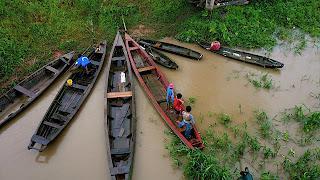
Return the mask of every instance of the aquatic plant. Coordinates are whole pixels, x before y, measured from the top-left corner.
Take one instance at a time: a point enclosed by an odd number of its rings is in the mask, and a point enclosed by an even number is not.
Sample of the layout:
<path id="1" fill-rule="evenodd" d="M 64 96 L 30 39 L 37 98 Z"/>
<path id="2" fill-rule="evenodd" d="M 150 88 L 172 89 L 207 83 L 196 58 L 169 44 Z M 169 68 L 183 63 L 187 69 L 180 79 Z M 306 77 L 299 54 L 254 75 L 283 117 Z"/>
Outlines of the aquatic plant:
<path id="1" fill-rule="evenodd" d="M 285 158 L 282 164 L 286 172 L 290 174 L 290 179 L 316 179 L 320 177 L 320 167 L 319 163 L 315 163 L 317 159 L 318 160 L 319 160 L 318 151 L 317 149 L 313 150 L 308 150 L 301 156 L 300 156 L 296 162 L 291 161 L 288 157 L 285 157 Z"/>
<path id="2" fill-rule="evenodd" d="M 270 138 L 272 134 L 272 126 L 271 122 L 268 117 L 266 113 L 267 112 L 265 112 L 261 110 L 257 110 L 255 111 L 254 112 L 255 118 L 260 127 L 260 132 L 263 138 Z"/>
<path id="3" fill-rule="evenodd" d="M 280 180 L 279 176 L 275 175 L 268 171 L 266 172 L 267 171 L 263 171 L 260 176 L 260 180 Z"/>
<path id="4" fill-rule="evenodd" d="M 251 73 L 247 74 L 247 79 L 255 88 L 260 89 L 258 88 L 270 89 L 274 86 L 273 83 L 273 81 L 271 77 L 268 73 L 262 74 L 259 76 L 255 74 Z"/>
<path id="5" fill-rule="evenodd" d="M 296 105 L 291 111 L 283 113 L 282 119 L 285 121 L 290 121 L 288 120 L 292 119 L 298 122 L 302 125 L 302 128 L 305 133 L 312 133 L 319 129 L 320 127 L 320 111 L 312 111 L 308 108 L 305 106 L 298 106 Z"/>
<path id="6" fill-rule="evenodd" d="M 267 159 L 271 157 L 274 158 L 276 157 L 276 153 L 272 151 L 272 149 L 268 147 L 264 147 L 263 150 L 263 154 L 265 159 Z"/>
<path id="7" fill-rule="evenodd" d="M 219 122 L 226 126 L 231 122 L 231 116 L 225 113 L 220 113 L 218 116 L 218 118 Z"/>
<path id="8" fill-rule="evenodd" d="M 197 99 L 195 98 L 197 97 L 189 97 L 187 103 L 187 104 L 191 105 L 190 106 L 195 104 Z"/>

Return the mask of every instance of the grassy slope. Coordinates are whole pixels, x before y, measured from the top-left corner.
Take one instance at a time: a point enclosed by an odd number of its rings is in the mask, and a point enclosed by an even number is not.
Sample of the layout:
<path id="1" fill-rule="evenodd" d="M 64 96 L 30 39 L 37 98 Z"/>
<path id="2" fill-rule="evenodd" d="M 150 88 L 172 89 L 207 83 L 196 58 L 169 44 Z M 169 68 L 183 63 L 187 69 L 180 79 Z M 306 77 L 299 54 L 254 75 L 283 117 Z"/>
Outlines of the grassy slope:
<path id="1" fill-rule="evenodd" d="M 122 27 L 121 15 L 124 15 L 128 28 L 132 27 L 138 24 L 143 24 L 153 28 L 157 32 L 152 36 L 157 37 L 170 35 L 184 41 L 206 40 L 219 39 L 223 44 L 248 48 L 272 48 L 276 43 L 275 37 L 291 42 L 293 35 L 293 28 L 298 28 L 314 37 L 320 37 L 320 1 L 316 0 L 276 0 L 257 0 L 246 6 L 237 6 L 217 9 L 211 14 L 192 7 L 184 0 L 146 0 L 116 0 L 104 1 L 94 0 L 90 1 L 82 0 L 47 0 L 41 1 L 5 0 L 0 2 L 0 79 L 1 89 L 15 82 L 46 63 L 54 51 L 61 51 L 80 50 L 93 43 L 102 39 L 107 39 L 110 43 L 118 27 Z M 301 43 L 296 46 L 301 49 L 305 46 L 304 34 L 299 34 L 298 39 Z"/>
<path id="2" fill-rule="evenodd" d="M 248 48 L 258 48 L 263 47 L 269 49 L 276 45 L 276 39 L 289 41 L 293 40 L 293 30 L 298 28 L 303 32 L 309 34 L 313 37 L 320 37 L 320 15 L 319 11 L 320 5 L 320 1 L 316 0 L 256 0 L 246 6 L 232 6 L 234 7 L 221 8 L 209 15 L 206 11 L 200 12 L 193 16 L 182 26 L 181 31 L 177 36 L 180 40 L 192 42 L 196 40 L 207 40 L 218 39 L 224 44 L 231 46 L 236 46 Z M 305 45 L 304 40 L 304 34 L 301 33 L 297 39 L 301 42 L 298 46 Z"/>
<path id="3" fill-rule="evenodd" d="M 135 1 L 123 0 L 100 1 L 96 0 L 89 1 L 83 0 L 48 0 L 40 1 L 10 0 L 0 1 L 0 83 L 2 91 L 4 87 L 12 85 L 19 79 L 45 64 L 52 55 L 53 51 L 61 51 L 80 50 L 102 39 L 107 39 L 108 42 L 112 42 L 113 37 L 118 27 L 122 27 L 121 15 L 124 15 L 127 25 L 129 28 L 141 23 L 153 27 L 157 25 L 156 30 L 156 35 L 173 35 L 174 31 L 170 31 L 176 23 L 173 23 L 178 16 L 188 11 L 191 7 L 183 0 L 177 1 L 163 0 L 165 1 L 151 0 L 146 1 L 140 0 Z"/>

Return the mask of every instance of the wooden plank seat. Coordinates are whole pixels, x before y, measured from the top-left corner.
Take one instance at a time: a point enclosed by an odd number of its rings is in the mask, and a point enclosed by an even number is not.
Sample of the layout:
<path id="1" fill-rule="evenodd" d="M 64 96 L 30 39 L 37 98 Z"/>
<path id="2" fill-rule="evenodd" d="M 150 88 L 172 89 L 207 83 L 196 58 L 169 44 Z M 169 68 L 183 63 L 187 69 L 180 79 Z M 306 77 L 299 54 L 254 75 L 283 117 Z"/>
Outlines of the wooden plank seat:
<path id="1" fill-rule="evenodd" d="M 45 68 L 50 71 L 56 74 L 58 74 L 60 71 L 56 69 L 51 66 L 46 66 Z"/>
<path id="2" fill-rule="evenodd" d="M 142 72 L 152 70 L 156 68 L 153 66 L 146 66 L 148 67 L 143 67 L 138 69 L 139 72 Z"/>
<path id="3" fill-rule="evenodd" d="M 129 166 L 121 166 L 119 167 L 115 167 L 111 169 L 110 174 L 112 175 L 125 174 L 129 173 L 130 169 Z"/>
<path id="4" fill-rule="evenodd" d="M 91 63 L 96 66 L 99 66 L 100 64 L 100 62 L 92 60 L 91 59 Z"/>
<path id="5" fill-rule="evenodd" d="M 87 86 L 85 86 L 78 84 L 72 84 L 72 87 L 78 89 L 82 90 L 86 90 L 87 88 Z"/>
<path id="6" fill-rule="evenodd" d="M 16 90 L 26 95 L 31 98 L 35 97 L 37 95 L 35 93 L 19 85 L 17 85 L 13 88 Z"/>
<path id="7" fill-rule="evenodd" d="M 120 56 L 116 57 L 112 57 L 111 61 L 114 61 L 125 60 L 125 56 Z"/>
<path id="8" fill-rule="evenodd" d="M 130 148 L 115 148 L 111 149 L 111 155 L 118 155 L 127 154 L 131 153 L 131 152 Z"/>
<path id="9" fill-rule="evenodd" d="M 67 121 L 67 117 L 57 113 L 54 113 L 51 117 L 51 118 L 62 121 Z"/>
<path id="10" fill-rule="evenodd" d="M 130 47 L 129 49 L 130 51 L 137 50 L 140 48 L 138 47 Z"/>
<path id="11" fill-rule="evenodd" d="M 60 57 L 59 59 L 68 65 L 70 65 L 70 64 L 64 57 Z"/>
<path id="12" fill-rule="evenodd" d="M 58 129 L 62 127 L 61 126 L 55 123 L 54 123 L 47 121 L 43 121 L 43 125 L 44 124 L 51 127 L 58 128 Z"/>
<path id="13" fill-rule="evenodd" d="M 111 92 L 107 93 L 107 98 L 118 98 L 131 97 L 132 95 L 132 91 L 127 91 L 123 92 Z"/>

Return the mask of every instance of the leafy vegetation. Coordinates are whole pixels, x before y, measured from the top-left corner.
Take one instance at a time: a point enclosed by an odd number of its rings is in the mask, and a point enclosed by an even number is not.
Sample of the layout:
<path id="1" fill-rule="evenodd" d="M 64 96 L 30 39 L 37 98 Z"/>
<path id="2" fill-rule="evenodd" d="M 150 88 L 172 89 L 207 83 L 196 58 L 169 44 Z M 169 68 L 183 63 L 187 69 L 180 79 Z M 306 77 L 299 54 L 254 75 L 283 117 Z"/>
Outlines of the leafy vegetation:
<path id="1" fill-rule="evenodd" d="M 226 126 L 231 122 L 231 116 L 227 114 L 223 113 L 222 113 L 218 115 L 218 118 L 219 122 Z"/>
<path id="2" fill-rule="evenodd" d="M 195 98 L 197 97 L 189 97 L 187 103 L 187 104 L 191 106 L 195 104 L 197 99 Z"/>
<path id="3" fill-rule="evenodd" d="M 216 39 L 222 42 L 222 44 L 229 46 L 235 46 L 247 48 L 264 48 L 271 49 L 276 43 L 276 38 L 291 43 L 295 40 L 300 41 L 296 45 L 295 49 L 299 50 L 304 48 L 306 43 L 305 38 L 305 33 L 309 34 L 312 37 L 320 37 L 320 15 L 318 12 L 320 2 L 316 0 L 298 0 L 292 1 L 282 0 L 274 1 L 260 0 L 250 2 L 250 4 L 245 6 L 232 6 L 224 8 L 215 9 L 212 13 L 204 12 L 199 12 L 188 19 L 181 28 L 181 32 L 176 37 L 181 40 L 192 42 L 199 41 L 210 41 Z"/>
<path id="4" fill-rule="evenodd" d="M 287 112 L 284 113 L 282 119 L 283 120 L 287 122 L 291 120 L 294 120 L 298 122 L 302 125 L 302 128 L 305 133 L 312 133 L 319 129 L 320 127 L 320 112 L 318 111 L 312 111 L 305 106 L 295 106 L 291 111 Z"/>
<path id="5" fill-rule="evenodd" d="M 270 76 L 266 73 L 267 74 L 262 74 L 259 76 L 255 74 L 251 73 L 250 74 L 246 74 L 248 75 L 246 76 L 248 80 L 255 88 L 260 89 L 258 88 L 271 89 L 273 86 L 273 81 L 271 77 L 272 76 Z"/>
<path id="6" fill-rule="evenodd" d="M 279 180 L 280 178 L 276 175 L 273 174 L 269 172 L 263 172 L 260 177 L 260 180 Z"/>
<path id="7" fill-rule="evenodd" d="M 319 149 L 314 149 L 316 150 L 309 150 L 307 151 L 301 156 L 299 158 L 296 162 L 291 161 L 287 156 L 283 162 L 283 166 L 286 171 L 290 174 L 290 178 L 293 179 L 316 179 L 320 177 L 320 165 L 315 162 L 319 162 L 320 158 L 319 157 Z"/>
<path id="8" fill-rule="evenodd" d="M 238 162 L 245 160 L 252 160 L 250 163 L 253 167 L 258 166 L 260 175 L 260 179 L 272 179 L 276 180 L 280 179 L 278 175 L 279 172 L 286 172 L 285 177 L 292 179 L 314 179 L 319 176 L 320 168 L 320 149 L 308 150 L 299 158 L 298 153 L 293 148 L 289 148 L 286 155 L 280 154 L 284 150 L 280 143 L 281 138 L 286 142 L 295 143 L 290 138 L 289 131 L 281 132 L 272 125 L 269 117 L 265 111 L 259 110 L 254 112 L 254 118 L 259 126 L 268 122 L 270 125 L 267 132 L 260 127 L 261 137 L 269 137 L 261 141 L 260 136 L 254 136 L 248 132 L 246 123 L 239 125 L 233 125 L 230 116 L 224 113 L 216 114 L 219 120 L 223 125 L 225 121 L 227 125 L 223 126 L 223 133 L 216 133 L 211 125 L 202 136 L 206 148 L 203 151 L 187 149 L 185 145 L 174 135 L 170 133 L 171 141 L 166 146 L 175 165 L 183 169 L 186 179 L 214 179 L 218 176 L 218 179 L 236 179 L 238 176 Z M 281 170 L 276 173 L 265 170 L 266 164 L 279 167 L 278 166 L 281 161 L 283 166 L 279 166 Z M 301 108 L 296 108 L 294 112 L 296 119 L 303 119 L 306 113 L 301 113 Z M 298 158 L 295 163 L 292 159 Z M 229 138 L 232 133 L 234 138 Z M 208 113 L 208 116 L 212 116 L 212 113 Z"/>
<path id="9" fill-rule="evenodd" d="M 258 110 L 254 112 L 255 114 L 255 118 L 260 127 L 260 130 L 262 137 L 266 138 L 270 138 L 272 134 L 272 126 L 271 122 L 268 117 L 266 113 L 267 112 L 265 112 L 261 110 Z"/>

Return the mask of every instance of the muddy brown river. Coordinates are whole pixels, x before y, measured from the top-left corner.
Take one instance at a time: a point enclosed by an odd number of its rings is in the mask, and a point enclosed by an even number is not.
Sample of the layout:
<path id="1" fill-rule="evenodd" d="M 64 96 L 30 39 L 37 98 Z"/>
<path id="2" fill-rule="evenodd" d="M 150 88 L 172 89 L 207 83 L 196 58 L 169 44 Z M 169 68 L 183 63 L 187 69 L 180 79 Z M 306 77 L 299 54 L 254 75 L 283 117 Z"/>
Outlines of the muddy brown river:
<path id="1" fill-rule="evenodd" d="M 248 122 L 248 127 L 255 126 L 252 118 L 254 109 L 262 108 L 272 117 L 287 108 L 291 108 L 298 104 L 304 104 L 313 109 L 319 109 L 320 105 L 319 99 L 314 96 L 320 94 L 320 52 L 317 48 L 309 47 L 301 56 L 286 52 L 278 46 L 269 56 L 282 62 L 286 65 L 280 70 L 269 70 L 232 60 L 203 50 L 196 45 L 181 43 L 167 37 L 164 41 L 182 45 L 198 51 L 204 54 L 204 59 L 196 61 L 174 55 L 168 54 L 180 67 L 177 71 L 161 68 L 169 80 L 173 82 L 177 91 L 182 93 L 184 97 L 195 97 L 196 102 L 192 111 L 196 118 L 199 128 L 202 133 L 211 125 L 217 122 L 214 118 L 208 118 L 207 113 L 227 113 L 231 115 L 234 124 Z M 0 180 L 44 180 L 69 179 L 86 180 L 90 179 L 99 180 L 109 179 L 108 175 L 109 171 L 106 159 L 106 150 L 103 120 L 105 70 L 100 76 L 92 92 L 78 114 L 58 138 L 42 153 L 27 150 L 30 139 L 58 90 L 65 81 L 67 74 L 62 77 L 47 90 L 35 103 L 0 130 Z M 137 134 L 133 173 L 133 180 L 156 179 L 178 180 L 183 179 L 182 171 L 173 167 L 165 146 L 166 136 L 164 132 L 167 128 L 161 118 L 153 108 L 143 91 L 136 81 Z M 247 73 L 268 73 L 272 77 L 275 87 L 270 90 L 258 90 L 251 85 L 246 78 Z M 296 146 L 292 144 L 286 144 L 286 150 Z M 297 149 L 297 153 L 303 153 L 303 149 Z"/>

